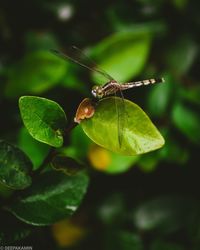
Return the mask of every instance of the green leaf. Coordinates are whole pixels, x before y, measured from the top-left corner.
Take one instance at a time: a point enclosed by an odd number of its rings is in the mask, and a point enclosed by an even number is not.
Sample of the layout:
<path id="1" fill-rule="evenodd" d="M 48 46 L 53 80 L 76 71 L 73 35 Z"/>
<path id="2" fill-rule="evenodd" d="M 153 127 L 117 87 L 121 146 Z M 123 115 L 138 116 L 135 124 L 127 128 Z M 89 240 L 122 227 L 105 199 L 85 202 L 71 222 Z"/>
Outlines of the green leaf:
<path id="1" fill-rule="evenodd" d="M 195 59 L 197 55 L 198 49 L 198 47 L 193 38 L 189 37 L 181 37 L 177 42 L 173 43 L 173 44 L 169 51 L 167 51 L 166 58 L 167 63 L 172 72 L 174 72 L 178 75 L 182 75 L 187 73 Z"/>
<path id="2" fill-rule="evenodd" d="M 0 140 L 0 182 L 5 185 L 13 189 L 23 189 L 31 185 L 31 178 L 28 173 L 32 170 L 32 164 L 28 157 L 19 149 L 16 147 L 2 140 Z"/>
<path id="3" fill-rule="evenodd" d="M 81 128 L 80 126 L 76 126 L 73 130 L 70 135 L 71 146 L 76 150 L 76 153 L 77 157 L 81 159 L 86 157 L 87 154 L 90 146 L 92 142 L 91 141 L 85 134 Z"/>
<path id="4" fill-rule="evenodd" d="M 8 74 L 8 80 L 6 88 L 6 95 L 9 97 L 17 97 L 26 93 L 39 94 L 46 91 L 54 86 L 59 83 L 59 82 L 65 74 L 67 69 L 67 63 L 52 54 L 48 51 L 36 51 L 26 55 L 18 64 L 14 65 L 9 69 Z"/>
<path id="5" fill-rule="evenodd" d="M 111 151 L 124 155 L 135 155 L 149 152 L 158 149 L 164 145 L 164 140 L 163 138 L 151 121 L 141 108 L 135 104 L 125 99 L 123 104 L 121 98 L 110 97 L 99 101 L 93 118 L 82 120 L 81 125 L 84 131 L 88 136 L 91 139 L 97 144 Z M 121 145 L 119 141 L 118 116 L 116 110 L 116 106 L 124 104 L 124 113 L 120 117 L 120 122 L 124 127 L 119 126 L 119 128 L 124 129 L 120 132 L 122 132 Z"/>
<path id="6" fill-rule="evenodd" d="M 21 114 L 24 124 L 31 136 L 35 139 L 39 141 L 50 145 L 54 147 L 61 147 L 63 143 L 63 137 L 62 135 L 66 125 L 66 117 L 64 112 L 62 108 L 55 102 L 44 98 L 33 96 L 24 96 L 19 99 L 19 106 Z"/>
<path id="7" fill-rule="evenodd" d="M 148 95 L 147 106 L 151 115 L 156 117 L 160 117 L 165 116 L 167 109 L 170 103 L 170 100 L 172 96 L 172 92 L 174 95 L 173 88 L 172 79 L 168 74 L 165 78 L 164 76 L 165 82 L 161 84 L 158 84 L 151 89 Z"/>
<path id="8" fill-rule="evenodd" d="M 9 197 L 13 194 L 14 190 L 7 186 L 6 186 L 0 182 L 0 197 L 7 198 Z"/>
<path id="9" fill-rule="evenodd" d="M 50 171 L 45 173 L 38 177 L 37 181 L 17 200 L 8 208 L 17 218 L 29 224 L 40 226 L 52 224 L 62 219 L 70 216 L 76 211 L 82 200 L 86 192 L 88 184 L 88 176 L 84 173 L 80 173 L 74 176 L 67 176 L 62 173 L 54 171 Z"/>
<path id="10" fill-rule="evenodd" d="M 138 75 L 144 67 L 147 60 L 150 49 L 151 43 L 151 34 L 148 32 L 140 32 L 131 30 L 126 32 L 121 32 L 114 34 L 107 38 L 102 41 L 91 50 L 91 56 L 97 61 L 101 68 L 106 70 L 109 74 L 119 81 L 125 81 Z M 98 76 L 94 74 L 94 78 L 97 79 Z"/>
<path id="11" fill-rule="evenodd" d="M 35 170 L 39 168 L 47 155 L 49 151 L 49 146 L 44 144 L 37 141 L 30 135 L 25 127 L 22 127 L 20 131 L 19 130 L 19 135 L 18 144 L 19 148 L 23 150 L 31 160 L 33 164 L 33 170 Z"/>
<path id="12" fill-rule="evenodd" d="M 193 142 L 198 144 L 200 143 L 200 139 L 199 126 L 200 122 L 199 115 L 182 104 L 181 103 L 177 103 L 174 107 L 173 109 L 172 118 L 174 123 L 179 130 Z"/>

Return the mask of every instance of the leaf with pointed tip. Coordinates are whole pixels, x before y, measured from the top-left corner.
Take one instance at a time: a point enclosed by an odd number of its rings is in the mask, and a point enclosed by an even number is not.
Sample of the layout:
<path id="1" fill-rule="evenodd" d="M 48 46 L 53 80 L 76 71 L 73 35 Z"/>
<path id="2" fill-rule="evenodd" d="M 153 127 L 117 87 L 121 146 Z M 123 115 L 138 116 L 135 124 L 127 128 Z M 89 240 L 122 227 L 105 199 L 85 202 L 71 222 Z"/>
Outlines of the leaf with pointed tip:
<path id="1" fill-rule="evenodd" d="M 33 96 L 22 96 L 19 100 L 19 106 L 21 114 L 24 124 L 32 137 L 37 140 L 44 143 L 48 144 L 54 147 L 61 147 L 63 143 L 63 135 L 62 135 L 66 125 L 66 118 L 65 113 L 61 107 L 55 102 L 51 100 L 44 98 Z"/>
<path id="2" fill-rule="evenodd" d="M 146 153 L 158 149 L 164 145 L 164 139 L 148 117 L 141 108 L 134 103 L 124 99 L 124 105 L 125 115 L 119 119 L 124 119 L 123 123 L 122 140 L 121 144 L 119 143 L 118 130 L 118 119 L 116 109 L 116 105 L 121 104 L 121 99 L 114 97 L 109 97 L 99 101 L 93 118 L 82 120 L 81 125 L 84 131 L 88 136 L 91 139 L 97 144 L 111 151 L 124 155 L 134 155 Z"/>

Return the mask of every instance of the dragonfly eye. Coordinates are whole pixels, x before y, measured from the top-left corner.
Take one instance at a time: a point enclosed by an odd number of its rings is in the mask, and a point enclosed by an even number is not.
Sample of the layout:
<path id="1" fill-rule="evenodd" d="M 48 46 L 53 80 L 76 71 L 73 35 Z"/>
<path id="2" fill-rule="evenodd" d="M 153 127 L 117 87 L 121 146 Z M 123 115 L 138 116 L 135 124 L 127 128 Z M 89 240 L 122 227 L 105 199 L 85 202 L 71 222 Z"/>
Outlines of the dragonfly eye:
<path id="1" fill-rule="evenodd" d="M 92 95 L 97 98 L 102 98 L 103 96 L 103 90 L 101 86 L 94 86 L 92 89 Z"/>

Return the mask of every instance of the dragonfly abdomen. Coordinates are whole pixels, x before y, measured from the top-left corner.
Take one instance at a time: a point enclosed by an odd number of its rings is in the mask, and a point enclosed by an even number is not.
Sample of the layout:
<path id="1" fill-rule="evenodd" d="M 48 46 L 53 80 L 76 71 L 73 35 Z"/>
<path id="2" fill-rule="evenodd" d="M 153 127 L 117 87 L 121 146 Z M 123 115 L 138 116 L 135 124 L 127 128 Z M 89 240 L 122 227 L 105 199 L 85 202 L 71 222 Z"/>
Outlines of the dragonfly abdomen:
<path id="1" fill-rule="evenodd" d="M 156 78 L 154 79 L 150 79 L 138 81 L 126 83 L 120 85 L 121 90 L 125 90 L 130 88 L 137 87 L 141 86 L 146 85 L 154 84 L 164 82 L 164 79 L 162 78 Z"/>

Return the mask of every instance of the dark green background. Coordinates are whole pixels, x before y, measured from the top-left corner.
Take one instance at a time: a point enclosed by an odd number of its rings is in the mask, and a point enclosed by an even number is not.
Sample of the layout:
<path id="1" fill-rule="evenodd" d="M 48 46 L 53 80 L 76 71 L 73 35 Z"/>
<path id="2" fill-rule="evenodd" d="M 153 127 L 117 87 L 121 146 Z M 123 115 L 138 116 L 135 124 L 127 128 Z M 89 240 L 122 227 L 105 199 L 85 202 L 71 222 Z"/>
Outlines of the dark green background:
<path id="1" fill-rule="evenodd" d="M 118 175 L 109 175 L 90 169 L 91 181 L 88 191 L 81 206 L 75 216 L 75 220 L 89 231 L 88 235 L 80 243 L 67 249 L 138 250 L 142 249 L 155 250 L 200 250 L 200 186 L 199 181 L 200 119 L 199 115 L 200 107 L 199 65 L 200 19 L 199 13 L 200 5 L 199 1 L 175 0 L 99 1 L 80 0 L 72 1 L 30 1 L 1 1 L 0 14 L 0 138 L 19 145 L 20 130 L 23 126 L 18 107 L 18 98 L 23 95 L 37 95 L 51 99 L 59 103 L 65 111 L 69 120 L 73 119 L 77 106 L 84 97 L 88 97 L 92 81 L 88 72 L 66 62 L 55 59 L 52 63 L 48 65 L 49 49 L 55 48 L 65 52 L 70 45 L 75 45 L 83 49 L 88 49 L 98 63 L 103 65 L 109 55 L 97 52 L 103 50 L 105 38 L 110 37 L 112 45 L 113 34 L 127 32 L 140 37 L 139 43 L 145 39 L 149 39 L 148 48 L 149 53 L 145 57 L 141 51 L 144 62 L 142 66 L 130 65 L 130 67 L 139 67 L 138 71 L 126 80 L 138 80 L 148 78 L 164 76 L 166 81 L 163 85 L 148 87 L 127 91 L 125 97 L 140 105 L 154 122 L 165 138 L 166 143 L 163 149 L 144 155 L 127 171 Z M 59 249 L 52 237 L 49 227 L 33 227 L 20 222 L 13 216 L 6 217 L 3 211 L 0 216 L 1 231 L 0 235 L 6 235 L 7 245 L 33 245 L 33 249 Z M 120 52 L 130 44 L 128 40 L 126 44 L 120 41 L 116 49 L 111 46 L 112 53 L 120 58 Z M 65 6 L 71 13 L 69 17 L 63 20 L 58 14 Z M 18 241 L 15 230 L 24 233 L 23 239 Z M 0 203 L 3 207 L 6 194 L 2 189 Z M 133 57 L 140 57 L 140 52 L 135 51 Z M 42 51 L 46 54 L 37 56 L 37 51 Z M 122 78 L 127 78 L 122 69 Z M 43 80 L 47 84 L 41 87 Z"/>

